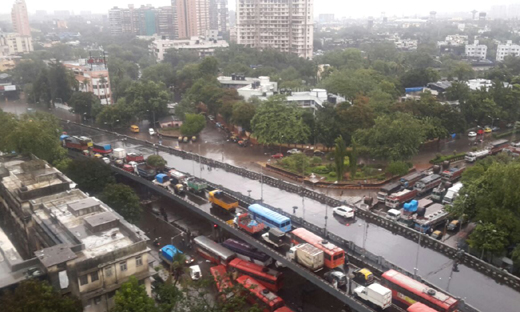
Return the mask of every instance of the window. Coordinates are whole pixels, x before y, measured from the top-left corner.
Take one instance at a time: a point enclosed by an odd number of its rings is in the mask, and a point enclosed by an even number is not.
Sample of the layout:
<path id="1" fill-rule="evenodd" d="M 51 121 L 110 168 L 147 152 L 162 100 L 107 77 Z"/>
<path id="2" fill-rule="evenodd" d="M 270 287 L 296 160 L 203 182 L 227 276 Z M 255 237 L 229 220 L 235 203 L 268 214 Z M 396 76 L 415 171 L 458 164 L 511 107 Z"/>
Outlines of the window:
<path id="1" fill-rule="evenodd" d="M 105 276 L 107 277 L 111 277 L 113 273 L 112 270 L 112 266 L 105 268 Z"/>
<path id="2" fill-rule="evenodd" d="M 79 277 L 80 285 L 84 285 L 88 284 L 88 275 L 84 275 Z"/>
<path id="3" fill-rule="evenodd" d="M 120 265 L 120 271 L 123 271 L 121 272 L 127 271 L 127 263 L 125 262 L 121 262 Z"/>
<path id="4" fill-rule="evenodd" d="M 137 267 L 142 265 L 143 263 L 142 258 L 143 257 L 140 256 L 136 257 L 136 265 Z"/>
<path id="5" fill-rule="evenodd" d="M 95 272 L 90 274 L 91 278 L 91 282 L 94 282 L 99 280 L 99 278 L 98 271 Z"/>

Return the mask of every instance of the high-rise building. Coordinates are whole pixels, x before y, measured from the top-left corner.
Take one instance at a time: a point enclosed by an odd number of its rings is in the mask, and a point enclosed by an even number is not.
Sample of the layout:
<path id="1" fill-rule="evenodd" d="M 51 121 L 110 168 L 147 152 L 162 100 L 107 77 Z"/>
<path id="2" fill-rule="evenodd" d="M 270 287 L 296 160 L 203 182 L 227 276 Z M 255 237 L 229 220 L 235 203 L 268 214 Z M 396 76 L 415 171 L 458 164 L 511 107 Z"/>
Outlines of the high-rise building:
<path id="1" fill-rule="evenodd" d="M 209 0 L 174 0 L 171 4 L 176 6 L 176 10 L 178 30 L 178 38 L 188 38 L 196 36 L 202 36 L 210 27 Z"/>
<path id="2" fill-rule="evenodd" d="M 158 8 L 157 21 L 157 33 L 158 35 L 167 39 L 176 39 L 177 37 L 176 24 L 176 20 L 174 14 L 174 10 L 173 6 L 166 6 Z"/>
<path id="3" fill-rule="evenodd" d="M 237 43 L 250 47 L 262 49 L 271 48 L 284 52 L 292 53 L 311 60 L 313 49 L 313 0 L 287 0 L 283 1 L 249 0 L 237 0 L 237 15 L 236 19 L 237 37 Z"/>
<path id="4" fill-rule="evenodd" d="M 19 35 L 26 36 L 31 36 L 31 32 L 28 18 L 27 7 L 24 0 L 16 0 L 13 6 L 12 11 L 12 21 L 14 29 Z"/>
<path id="5" fill-rule="evenodd" d="M 209 14 L 210 24 L 209 28 L 212 30 L 218 30 L 220 33 L 227 32 L 229 27 L 228 24 L 228 15 L 227 0 L 210 0 L 209 3 L 210 7 L 209 8 Z"/>
<path id="6" fill-rule="evenodd" d="M 156 11 L 153 7 L 149 6 L 145 7 L 143 5 L 138 11 L 138 22 L 139 20 L 138 34 L 144 36 L 152 36 L 157 33 Z"/>

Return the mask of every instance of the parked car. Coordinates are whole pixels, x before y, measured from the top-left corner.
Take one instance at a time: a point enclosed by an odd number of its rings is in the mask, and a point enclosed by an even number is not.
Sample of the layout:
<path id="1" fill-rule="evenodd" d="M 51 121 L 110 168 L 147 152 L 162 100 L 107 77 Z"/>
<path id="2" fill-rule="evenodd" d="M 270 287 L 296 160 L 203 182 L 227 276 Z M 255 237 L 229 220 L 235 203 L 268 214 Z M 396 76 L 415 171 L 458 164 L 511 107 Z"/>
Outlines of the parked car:
<path id="1" fill-rule="evenodd" d="M 294 154 L 298 154 L 302 153 L 301 151 L 295 148 L 296 149 L 291 149 L 287 151 L 287 154 L 292 154 L 290 155 Z"/>
<path id="2" fill-rule="evenodd" d="M 201 269 L 200 269 L 199 265 L 194 265 L 189 267 L 190 275 L 191 279 L 194 280 L 198 280 L 202 277 L 201 273 Z"/>
<path id="3" fill-rule="evenodd" d="M 354 211 L 352 208 L 345 206 L 341 206 L 333 208 L 333 214 L 347 218 L 353 218 L 354 216 Z"/>
<path id="4" fill-rule="evenodd" d="M 155 135 L 155 132 L 153 128 L 149 128 L 149 133 L 151 136 Z"/>
<path id="5" fill-rule="evenodd" d="M 477 133 L 473 131 L 471 131 L 468 133 L 468 137 L 476 137 L 477 135 Z"/>
<path id="6" fill-rule="evenodd" d="M 110 159 L 107 157 L 103 157 L 102 159 L 105 164 L 110 164 Z"/>
<path id="7" fill-rule="evenodd" d="M 315 156 L 317 156 L 321 157 L 326 155 L 326 153 L 322 151 L 318 150 L 315 150 L 314 153 Z"/>
<path id="8" fill-rule="evenodd" d="M 499 131 L 501 129 L 499 127 L 495 126 L 493 128 L 492 126 L 492 131 L 495 132 Z"/>
<path id="9" fill-rule="evenodd" d="M 279 159 L 283 158 L 283 154 L 281 153 L 277 153 L 273 155 L 270 157 L 274 159 Z"/>
<path id="10" fill-rule="evenodd" d="M 139 127 L 136 125 L 131 125 L 130 129 L 131 131 L 131 132 L 135 133 L 139 133 Z"/>
<path id="11" fill-rule="evenodd" d="M 487 133 L 491 133 L 492 132 L 492 128 L 488 126 L 484 127 L 484 132 Z"/>
<path id="12" fill-rule="evenodd" d="M 432 238 L 439 240 L 442 238 L 442 231 L 438 230 L 434 231 L 431 235 Z"/>

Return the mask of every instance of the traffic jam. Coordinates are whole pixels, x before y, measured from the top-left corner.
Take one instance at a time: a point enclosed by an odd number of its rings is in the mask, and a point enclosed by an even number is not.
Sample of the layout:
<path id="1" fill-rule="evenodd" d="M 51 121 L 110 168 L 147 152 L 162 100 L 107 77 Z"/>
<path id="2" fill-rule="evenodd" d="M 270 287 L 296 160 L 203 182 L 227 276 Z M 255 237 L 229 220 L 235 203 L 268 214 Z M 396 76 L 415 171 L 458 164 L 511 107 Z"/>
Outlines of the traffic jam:
<path id="1" fill-rule="evenodd" d="M 448 160 L 439 165 L 433 166 L 430 170 L 420 171 L 415 171 L 381 187 L 377 194 L 377 203 L 371 208 L 383 214 L 389 219 L 401 223 L 418 231 L 430 235 L 433 239 L 444 240 L 448 234 L 458 232 L 463 226 L 464 219 L 451 219 L 446 207 L 453 204 L 463 186 L 459 181 L 466 167 L 462 165 L 452 166 Z M 515 156 L 520 154 L 520 145 L 514 143 L 510 144 L 508 140 L 497 140 L 489 144 L 485 149 L 469 152 L 464 157 L 465 163 L 473 163 L 479 159 L 502 152 L 507 152 Z"/>
<path id="2" fill-rule="evenodd" d="M 95 144 L 90 138 L 83 136 L 70 136 L 65 133 L 60 137 L 62 145 L 68 149 L 99 160 L 150 181 L 154 184 L 180 196 L 184 196 L 197 203 L 211 203 L 211 212 L 226 220 L 228 224 L 264 243 L 325 280 L 336 288 L 356 297 L 360 301 L 376 310 L 399 311 L 456 311 L 460 301 L 440 291 L 391 269 L 377 278 L 369 269 L 356 267 L 348 262 L 348 256 L 344 250 L 305 228 L 295 228 L 289 218 L 258 203 L 243 208 L 236 198 L 220 190 L 209 187 L 205 181 L 168 167 L 160 171 L 147 165 L 143 155 L 138 153 L 128 153 L 122 148 L 112 149 L 111 144 Z M 221 239 L 217 242 L 205 236 L 198 236 L 193 239 L 193 246 L 197 255 L 212 264 L 210 270 L 219 293 L 218 300 L 225 300 L 234 295 L 245 295 L 229 293 L 224 290 L 239 284 L 245 287 L 249 303 L 261 306 L 264 311 L 292 311 L 277 294 L 283 287 L 284 266 L 238 238 Z M 384 201 L 389 208 L 387 217 L 406 223 L 425 233 L 437 225 L 429 217 L 433 210 L 440 211 L 439 203 L 433 203 L 432 199 L 417 200 L 413 198 L 430 193 L 435 194 L 438 187 L 448 188 L 442 197 L 441 203 L 447 200 L 453 201 L 456 196 L 453 183 L 460 178 L 463 168 L 446 168 L 441 171 L 439 167 L 430 172 L 418 172 L 404 177 L 396 183 L 384 186 L 378 194 L 378 199 Z M 159 256 L 166 265 L 171 264 L 176 254 L 183 252 L 172 244 L 160 247 Z M 334 214 L 347 218 L 354 218 L 354 210 L 347 206 L 333 208 Z M 189 269 L 191 278 L 196 280 L 202 278 L 199 265 L 190 265 Z M 451 189 L 453 194 L 448 195 Z"/>

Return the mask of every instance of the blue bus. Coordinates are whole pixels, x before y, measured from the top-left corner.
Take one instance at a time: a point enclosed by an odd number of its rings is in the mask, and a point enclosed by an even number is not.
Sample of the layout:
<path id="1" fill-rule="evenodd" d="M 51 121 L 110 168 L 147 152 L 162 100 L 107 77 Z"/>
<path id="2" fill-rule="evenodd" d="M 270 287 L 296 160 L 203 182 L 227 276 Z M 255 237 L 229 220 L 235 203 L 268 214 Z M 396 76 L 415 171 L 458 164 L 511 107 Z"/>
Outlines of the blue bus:
<path id="1" fill-rule="evenodd" d="M 248 208 L 250 214 L 253 219 L 260 223 L 264 223 L 267 226 L 271 228 L 276 228 L 283 232 L 287 233 L 291 231 L 291 222 L 290 218 L 286 217 L 263 206 L 259 204 L 251 204 Z"/>

